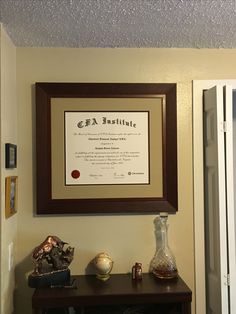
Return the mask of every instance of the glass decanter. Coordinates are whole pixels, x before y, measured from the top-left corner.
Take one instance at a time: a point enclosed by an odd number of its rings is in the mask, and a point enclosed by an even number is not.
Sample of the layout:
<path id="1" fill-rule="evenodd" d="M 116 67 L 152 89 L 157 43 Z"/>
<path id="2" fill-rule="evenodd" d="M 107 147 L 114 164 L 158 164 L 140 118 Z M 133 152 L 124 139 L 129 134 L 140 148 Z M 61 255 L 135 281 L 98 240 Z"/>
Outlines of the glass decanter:
<path id="1" fill-rule="evenodd" d="M 155 232 L 157 245 L 156 252 L 151 262 L 150 267 L 150 271 L 157 277 L 163 279 L 171 279 L 177 277 L 178 273 L 176 263 L 175 257 L 168 245 L 168 227 L 167 223 L 168 217 L 168 213 L 162 212 L 164 213 L 160 213 L 159 219 L 155 219 Z"/>

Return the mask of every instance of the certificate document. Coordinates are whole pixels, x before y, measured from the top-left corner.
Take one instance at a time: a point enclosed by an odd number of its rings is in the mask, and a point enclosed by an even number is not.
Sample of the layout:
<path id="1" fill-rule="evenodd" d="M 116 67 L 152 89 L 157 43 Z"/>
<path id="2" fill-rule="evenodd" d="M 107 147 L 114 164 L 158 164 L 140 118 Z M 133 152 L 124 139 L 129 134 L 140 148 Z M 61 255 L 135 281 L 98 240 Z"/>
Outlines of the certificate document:
<path id="1" fill-rule="evenodd" d="M 140 184 L 150 184 L 149 153 L 149 111 L 64 111 L 65 157 L 65 185 L 95 185 Z"/>

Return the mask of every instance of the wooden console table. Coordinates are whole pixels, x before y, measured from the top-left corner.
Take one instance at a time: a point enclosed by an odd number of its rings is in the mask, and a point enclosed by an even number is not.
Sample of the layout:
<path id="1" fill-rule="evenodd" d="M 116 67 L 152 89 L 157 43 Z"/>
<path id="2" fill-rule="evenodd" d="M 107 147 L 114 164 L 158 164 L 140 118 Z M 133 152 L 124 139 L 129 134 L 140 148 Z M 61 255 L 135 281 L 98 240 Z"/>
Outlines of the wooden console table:
<path id="1" fill-rule="evenodd" d="M 76 308 L 81 308 L 116 305 L 128 304 L 128 305 L 151 304 L 156 304 L 160 306 L 174 305 L 177 308 L 176 313 L 187 314 L 191 314 L 191 308 L 192 292 L 180 277 L 173 280 L 162 280 L 155 278 L 153 274 L 143 274 L 143 278 L 142 281 L 133 281 L 130 274 L 112 274 L 110 278 L 105 282 L 100 281 L 93 275 L 85 275 L 73 276 L 77 282 L 77 289 L 63 288 L 46 288 L 36 289 L 32 297 L 32 306 L 34 313 L 47 313 L 46 309 L 59 308 L 67 308 L 71 307 Z"/>

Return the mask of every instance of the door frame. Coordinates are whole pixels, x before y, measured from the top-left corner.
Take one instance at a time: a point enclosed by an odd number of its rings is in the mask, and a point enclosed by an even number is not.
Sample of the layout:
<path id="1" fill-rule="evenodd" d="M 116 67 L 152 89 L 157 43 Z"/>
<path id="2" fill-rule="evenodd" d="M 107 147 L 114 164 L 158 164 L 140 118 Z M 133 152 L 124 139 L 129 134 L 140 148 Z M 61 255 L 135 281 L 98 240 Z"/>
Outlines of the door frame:
<path id="1" fill-rule="evenodd" d="M 193 179 L 194 211 L 194 242 L 195 264 L 195 293 L 196 303 L 195 314 L 206 314 L 206 302 L 205 297 L 206 293 L 205 284 L 205 256 L 204 249 L 205 251 L 204 238 L 204 191 L 203 150 L 203 112 L 202 108 L 203 102 L 203 91 L 217 85 L 227 85 L 236 86 L 236 80 L 193 80 L 192 88 L 193 92 Z"/>

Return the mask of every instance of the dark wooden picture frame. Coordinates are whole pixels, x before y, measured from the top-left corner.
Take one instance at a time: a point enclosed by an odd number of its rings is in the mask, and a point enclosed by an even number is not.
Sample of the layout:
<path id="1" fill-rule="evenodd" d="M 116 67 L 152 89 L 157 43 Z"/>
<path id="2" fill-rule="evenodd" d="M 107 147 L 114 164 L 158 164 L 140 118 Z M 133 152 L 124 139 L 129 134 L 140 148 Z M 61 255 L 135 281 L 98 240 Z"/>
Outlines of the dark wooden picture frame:
<path id="1" fill-rule="evenodd" d="M 36 213 L 45 215 L 60 214 L 73 214 L 120 213 L 137 213 L 141 214 L 154 213 L 165 211 L 171 213 L 175 213 L 178 209 L 177 163 L 177 117 L 176 94 L 176 84 L 172 83 L 161 84 L 157 83 L 36 83 L 36 180 Z M 114 198 L 59 198 L 52 197 L 52 176 L 51 117 L 51 100 L 54 98 L 81 98 L 96 99 L 100 98 L 121 99 L 149 99 L 161 96 L 165 97 L 162 107 L 162 155 L 163 195 L 160 197 L 145 197 L 143 196 L 123 198 L 121 194 Z"/>
<path id="2" fill-rule="evenodd" d="M 5 145 L 5 167 L 8 168 L 12 168 L 12 169 L 17 167 L 17 146 L 15 144 L 7 143 Z"/>

